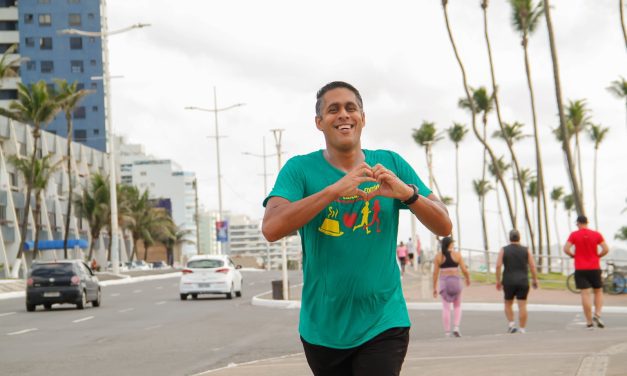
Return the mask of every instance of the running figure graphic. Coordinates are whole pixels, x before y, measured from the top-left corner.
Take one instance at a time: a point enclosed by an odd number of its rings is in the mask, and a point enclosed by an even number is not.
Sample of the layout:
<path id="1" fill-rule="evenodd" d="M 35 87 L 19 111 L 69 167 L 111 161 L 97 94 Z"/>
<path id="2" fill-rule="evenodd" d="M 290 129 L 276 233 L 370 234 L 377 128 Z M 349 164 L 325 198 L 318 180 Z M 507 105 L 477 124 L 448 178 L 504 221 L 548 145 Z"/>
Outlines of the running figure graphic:
<path id="1" fill-rule="evenodd" d="M 371 212 L 369 208 L 369 202 L 367 201 L 366 200 L 364 206 L 361 211 L 362 215 L 361 223 L 360 224 L 353 227 L 353 231 L 354 231 L 359 228 L 364 227 L 366 234 L 370 234 L 370 232 L 371 232 L 369 228 L 368 217 Z"/>

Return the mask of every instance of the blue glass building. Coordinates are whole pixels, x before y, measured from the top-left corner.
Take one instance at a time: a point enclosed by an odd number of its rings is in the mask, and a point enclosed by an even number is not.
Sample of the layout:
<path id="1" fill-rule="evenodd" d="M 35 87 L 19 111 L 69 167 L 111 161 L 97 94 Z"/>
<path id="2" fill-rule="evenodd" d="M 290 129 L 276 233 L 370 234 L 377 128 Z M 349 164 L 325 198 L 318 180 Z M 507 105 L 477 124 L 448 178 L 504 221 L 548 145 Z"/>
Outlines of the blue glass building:
<path id="1" fill-rule="evenodd" d="M 59 31 L 65 29 L 78 29 L 84 31 L 101 32 L 100 0 L 19 0 L 18 5 L 19 53 L 28 60 L 20 66 L 20 76 L 23 84 L 29 84 L 42 80 L 54 86 L 54 79 L 64 79 L 71 83 L 76 81 L 79 87 L 95 91 L 80 102 L 73 115 L 73 140 L 106 152 L 105 109 L 104 105 L 102 47 L 100 38 L 60 34 Z M 67 137 L 67 126 L 64 114 L 60 113 L 46 130 Z"/>

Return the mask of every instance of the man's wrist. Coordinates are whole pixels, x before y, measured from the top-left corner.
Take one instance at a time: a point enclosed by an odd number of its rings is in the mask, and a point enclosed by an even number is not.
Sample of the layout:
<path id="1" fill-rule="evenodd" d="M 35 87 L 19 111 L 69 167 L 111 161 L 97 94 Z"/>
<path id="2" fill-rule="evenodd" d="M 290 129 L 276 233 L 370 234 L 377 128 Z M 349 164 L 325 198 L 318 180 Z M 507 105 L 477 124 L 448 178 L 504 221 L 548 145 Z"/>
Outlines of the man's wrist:
<path id="1" fill-rule="evenodd" d="M 408 198 L 401 200 L 402 203 L 406 205 L 410 205 L 412 204 L 419 198 L 418 189 L 415 185 L 411 184 L 406 185 L 411 191 L 410 195 L 403 196 Z"/>

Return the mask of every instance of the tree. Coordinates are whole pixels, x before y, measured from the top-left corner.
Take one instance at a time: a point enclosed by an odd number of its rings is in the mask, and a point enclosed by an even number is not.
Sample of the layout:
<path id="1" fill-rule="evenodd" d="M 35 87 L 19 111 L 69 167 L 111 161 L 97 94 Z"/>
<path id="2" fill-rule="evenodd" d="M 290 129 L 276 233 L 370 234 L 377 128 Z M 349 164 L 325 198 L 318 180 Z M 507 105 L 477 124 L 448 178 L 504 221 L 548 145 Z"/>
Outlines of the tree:
<path id="1" fill-rule="evenodd" d="M 622 226 L 617 232 L 615 235 L 615 239 L 625 241 L 627 241 L 627 226 Z"/>
<path id="2" fill-rule="evenodd" d="M 13 58 L 12 56 L 15 52 L 18 46 L 14 44 L 9 47 L 2 55 L 0 58 L 0 88 L 2 84 L 7 78 L 16 77 L 18 76 L 17 70 L 19 66 L 23 59 L 19 58 Z"/>
<path id="3" fill-rule="evenodd" d="M 550 235 L 548 229 L 548 213 L 544 183 L 544 179 L 541 148 L 540 147 L 535 98 L 531 75 L 531 70 L 529 61 L 528 44 L 529 37 L 537 28 L 540 20 L 544 13 L 543 4 L 534 0 L 510 0 L 510 4 L 512 8 L 512 25 L 515 31 L 519 33 L 524 54 L 524 61 L 531 106 L 533 130 L 534 141 L 536 156 L 536 165 L 538 192 L 537 210 L 538 234 L 538 251 L 541 256 L 543 252 L 543 240 L 542 207 L 544 207 L 544 215 L 546 231 L 546 237 L 547 245 L 550 244 Z M 539 260 L 539 266 L 542 266 L 542 257 Z"/>
<path id="4" fill-rule="evenodd" d="M 456 188 L 456 210 L 457 232 L 457 241 L 459 249 L 462 249 L 461 230 L 461 223 L 459 209 L 460 211 L 460 203 L 459 180 L 459 144 L 461 143 L 468 131 L 465 125 L 458 123 L 454 123 L 451 127 L 446 130 L 450 140 L 455 144 L 455 166 Z"/>
<path id="5" fill-rule="evenodd" d="M 607 89 L 609 92 L 619 99 L 624 99 L 626 107 L 627 110 L 627 80 L 621 76 L 620 79 L 613 81 L 611 85 Z M 622 10 L 622 5 L 621 8 Z M 626 118 L 627 121 L 627 116 Z M 627 111 L 626 114 L 627 115 Z"/>
<path id="6" fill-rule="evenodd" d="M 586 101 L 582 99 L 583 100 L 570 101 L 566 109 L 566 120 L 569 124 L 569 128 L 573 133 L 575 137 L 575 152 L 579 175 L 579 182 L 582 198 L 582 205 L 584 201 L 583 174 L 582 170 L 581 153 L 579 134 L 587 130 L 591 124 L 590 111 L 587 107 Z"/>
<path id="7" fill-rule="evenodd" d="M 489 191 L 493 189 L 489 181 L 476 179 L 472 181 L 475 194 L 478 196 L 479 200 L 481 217 L 483 233 L 484 246 L 486 267 L 489 273 L 489 244 L 487 228 L 485 208 L 485 197 Z"/>
<path id="8" fill-rule="evenodd" d="M 438 135 L 434 122 L 423 121 L 419 129 L 414 129 L 412 135 L 415 142 L 419 145 L 425 148 L 426 159 L 428 167 L 431 186 L 435 186 L 439 197 L 443 196 L 433 172 L 433 163 L 432 150 L 433 144 L 442 139 L 442 137 Z"/>
<path id="9" fill-rule="evenodd" d="M 564 208 L 567 212 L 568 216 L 568 221 L 569 231 L 572 231 L 572 220 L 571 216 L 572 216 L 573 209 L 575 209 L 575 202 L 574 195 L 572 194 L 568 194 L 563 197 L 563 200 Z"/>
<path id="10" fill-rule="evenodd" d="M 557 241 L 557 242 L 560 246 L 562 243 L 560 239 L 559 228 L 557 220 L 557 206 L 558 204 L 561 200 L 564 194 L 564 192 L 563 187 L 559 186 L 558 187 L 554 187 L 550 195 L 553 202 L 554 214 L 554 224 L 556 233 Z"/>
<path id="11" fill-rule="evenodd" d="M 583 200 L 574 166 L 569 141 L 567 124 L 564 112 L 561 85 L 559 71 L 559 65 L 554 34 L 551 17 L 549 0 L 543 0 L 543 5 L 549 38 L 555 84 L 556 98 L 560 123 L 562 147 L 567 163 L 567 169 L 572 190 L 574 197 L 574 203 L 577 209 L 578 214 L 585 215 L 585 209 L 583 204 Z"/>
<path id="12" fill-rule="evenodd" d="M 601 143 L 604 139 L 610 128 L 605 128 L 599 125 L 592 124 L 589 129 L 589 135 L 591 139 L 594 143 L 594 150 L 593 179 L 593 186 L 594 206 L 595 226 L 598 230 L 599 226 L 598 218 L 597 191 L 597 164 L 598 150 Z"/>
<path id="13" fill-rule="evenodd" d="M 465 69 L 454 40 L 451 29 L 447 10 L 448 0 L 442 0 L 441 2 L 447 31 L 455 57 L 459 65 L 462 77 L 462 82 L 465 94 L 470 107 L 472 128 L 476 138 L 480 141 L 482 145 L 487 151 L 493 162 L 497 159 L 494 153 L 486 141 L 484 137 L 482 137 L 478 131 L 476 121 L 477 110 L 475 107 L 474 102 L 471 96 Z M 512 207 L 511 200 L 503 175 L 500 171 L 496 171 L 499 177 L 499 181 L 503 187 L 507 202 L 512 227 L 514 228 L 516 223 L 515 214 Z"/>
<path id="14" fill-rule="evenodd" d="M 496 195 L 499 217 L 505 238 L 507 238 L 507 232 L 505 224 L 503 217 L 502 204 L 501 206 L 500 196 L 498 190 L 498 178 L 495 171 L 499 170 L 504 173 L 512 166 L 505 162 L 503 156 L 500 156 L 496 162 L 499 166 L 495 166 L 492 162 L 488 167 L 489 172 L 495 179 L 495 185 L 494 187 Z"/>
<path id="15" fill-rule="evenodd" d="M 83 191 L 79 197 L 75 199 L 75 204 L 76 210 L 80 216 L 87 219 L 89 223 L 91 239 L 90 247 L 88 256 L 88 260 L 92 260 L 95 244 L 99 239 L 102 231 L 106 224 L 107 216 L 109 194 L 108 189 L 108 184 L 106 178 L 99 174 L 93 174 L 88 186 Z"/>
<path id="16" fill-rule="evenodd" d="M 627 48 L 627 30 L 625 26 L 624 17 L 624 7 L 623 0 L 619 0 L 619 12 L 621 24 L 621 27 L 624 39 L 625 45 Z"/>
<path id="17" fill-rule="evenodd" d="M 60 109 L 64 112 L 67 125 L 67 148 L 66 152 L 67 160 L 67 171 L 69 182 L 69 188 L 68 197 L 72 198 L 73 194 L 72 163 L 72 147 L 73 127 L 72 118 L 74 110 L 82 99 L 93 92 L 83 89 L 79 90 L 76 82 L 70 84 L 65 80 L 55 80 L 57 87 L 57 91 L 56 96 L 57 100 L 60 104 Z M 64 256 L 67 260 L 68 255 L 67 247 L 69 234 L 69 230 L 72 211 L 72 199 L 68 199 L 64 229 Z"/>
<path id="18" fill-rule="evenodd" d="M 58 162 L 51 164 L 50 158 L 53 155 L 49 154 L 40 159 L 36 159 L 32 165 L 32 160 L 16 155 L 9 156 L 9 162 L 13 164 L 17 170 L 21 172 L 25 179 L 30 176 L 34 176 L 34 181 L 32 191 L 36 201 L 34 214 L 35 222 L 33 256 L 34 260 L 38 254 L 38 244 L 41 227 L 41 202 L 43 194 L 53 173 L 58 170 L 63 160 L 59 160 Z"/>
<path id="19" fill-rule="evenodd" d="M 0 108 L 0 115 L 31 126 L 34 143 L 30 164 L 35 165 L 39 148 L 38 141 L 40 138 L 41 126 L 46 125 L 53 120 L 59 109 L 59 103 L 50 97 L 45 81 L 41 80 L 36 83 L 28 86 L 21 83 L 17 83 L 18 99 L 13 101 L 9 105 L 9 109 Z M 21 237 L 17 259 L 21 259 L 23 252 L 24 243 L 26 239 L 27 227 L 31 196 L 35 180 L 35 169 L 31 169 L 30 175 L 26 180 L 26 196 L 21 229 Z"/>
<path id="20" fill-rule="evenodd" d="M 526 223 L 531 239 L 534 239 L 534 233 L 526 197 L 525 184 L 519 163 L 514 148 L 514 144 L 528 136 L 523 134 L 522 130 L 524 126 L 522 123 L 516 122 L 511 123 L 503 123 L 500 130 L 493 133 L 493 137 L 503 139 L 508 146 L 514 167 L 516 180 L 520 189 Z M 535 242 L 531 241 L 531 246 L 533 254 L 536 254 Z"/>

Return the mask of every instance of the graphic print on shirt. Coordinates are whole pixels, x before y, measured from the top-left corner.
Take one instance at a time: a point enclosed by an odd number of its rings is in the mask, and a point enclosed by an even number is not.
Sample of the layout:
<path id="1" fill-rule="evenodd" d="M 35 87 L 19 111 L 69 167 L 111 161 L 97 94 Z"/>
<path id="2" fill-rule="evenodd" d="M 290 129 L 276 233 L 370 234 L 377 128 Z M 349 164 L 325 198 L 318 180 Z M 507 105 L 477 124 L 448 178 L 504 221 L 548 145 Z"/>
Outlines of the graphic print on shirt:
<path id="1" fill-rule="evenodd" d="M 367 236 L 372 233 L 371 227 L 376 224 L 376 232 L 381 233 L 380 227 L 381 223 L 380 216 L 381 207 L 379 199 L 371 201 L 364 201 L 360 196 L 344 196 L 334 201 L 336 202 L 327 208 L 328 213 L 318 229 L 323 234 L 336 237 L 342 236 L 345 230 L 360 231 L 364 231 Z M 367 194 L 378 189 L 378 184 L 374 186 L 365 188 L 364 190 Z M 337 219 L 340 211 L 344 212 L 340 215 L 341 221 Z M 364 203 L 359 210 L 359 203 Z M 339 205 L 339 209 L 333 205 Z"/>
<path id="2" fill-rule="evenodd" d="M 340 236 L 344 234 L 340 229 L 340 222 L 336 219 L 338 215 L 339 210 L 329 206 L 328 209 L 328 213 L 322 224 L 318 230 L 324 234 L 336 237 Z"/>

